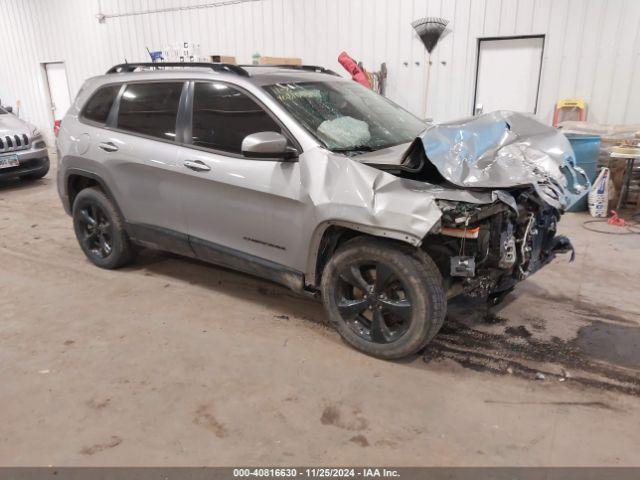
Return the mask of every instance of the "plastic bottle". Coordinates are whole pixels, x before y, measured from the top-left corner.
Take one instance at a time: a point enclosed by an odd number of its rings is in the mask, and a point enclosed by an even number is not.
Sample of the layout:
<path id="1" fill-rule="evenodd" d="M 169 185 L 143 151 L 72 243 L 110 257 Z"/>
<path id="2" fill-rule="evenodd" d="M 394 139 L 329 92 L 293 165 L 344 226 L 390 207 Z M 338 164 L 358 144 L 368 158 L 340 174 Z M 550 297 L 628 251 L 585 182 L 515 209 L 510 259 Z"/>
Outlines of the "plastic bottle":
<path id="1" fill-rule="evenodd" d="M 608 183 L 610 172 L 608 168 L 604 167 L 601 170 L 593 185 L 591 190 L 588 195 L 588 205 L 589 211 L 592 217 L 606 217 L 609 197 L 608 191 L 609 191 Z"/>

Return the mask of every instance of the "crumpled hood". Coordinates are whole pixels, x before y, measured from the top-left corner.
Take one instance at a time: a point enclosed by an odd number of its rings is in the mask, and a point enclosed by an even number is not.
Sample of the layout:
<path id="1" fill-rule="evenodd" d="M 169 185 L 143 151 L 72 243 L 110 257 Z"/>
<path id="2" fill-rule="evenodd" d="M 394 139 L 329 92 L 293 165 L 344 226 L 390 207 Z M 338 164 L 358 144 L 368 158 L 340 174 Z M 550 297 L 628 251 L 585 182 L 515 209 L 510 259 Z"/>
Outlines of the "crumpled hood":
<path id="1" fill-rule="evenodd" d="M 420 136 L 427 158 L 447 181 L 459 187 L 498 189 L 532 185 L 543 200 L 551 206 L 563 210 L 568 209 L 588 192 L 591 184 L 584 171 L 575 165 L 574 153 L 568 140 L 556 129 L 539 122 L 529 115 L 506 111 L 497 111 L 477 117 L 429 127 Z"/>

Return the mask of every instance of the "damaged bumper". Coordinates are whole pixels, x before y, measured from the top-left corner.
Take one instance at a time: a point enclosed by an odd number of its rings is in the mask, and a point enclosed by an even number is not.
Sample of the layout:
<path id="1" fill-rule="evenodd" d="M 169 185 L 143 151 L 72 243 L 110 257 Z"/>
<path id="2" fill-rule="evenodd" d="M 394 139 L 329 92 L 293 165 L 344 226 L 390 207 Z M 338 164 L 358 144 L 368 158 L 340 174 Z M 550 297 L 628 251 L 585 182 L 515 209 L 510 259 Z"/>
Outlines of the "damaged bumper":
<path id="1" fill-rule="evenodd" d="M 451 248 L 461 248 L 460 254 L 450 256 L 449 275 L 463 284 L 464 293 L 481 296 L 490 295 L 511 289 L 515 283 L 528 277 L 550 262 L 560 253 L 571 253 L 570 261 L 574 260 L 575 253 L 569 239 L 556 234 L 556 227 L 562 213 L 589 192 L 590 182 L 584 171 L 575 165 L 574 153 L 567 139 L 554 128 L 544 125 L 527 115 L 501 111 L 464 121 L 427 128 L 420 139 L 426 161 L 435 168 L 443 183 L 466 189 L 491 190 L 511 211 L 490 212 L 486 209 L 462 207 L 462 216 L 460 204 L 445 202 L 444 209 L 454 213 L 443 216 L 441 234 L 452 236 L 448 228 L 471 232 L 475 227 L 474 238 L 443 242 Z"/>
<path id="2" fill-rule="evenodd" d="M 517 207 L 515 211 L 503 204 L 497 203 L 490 205 L 473 205 L 456 202 L 438 202 L 443 212 L 440 228 L 425 238 L 422 247 L 434 258 L 447 282 L 456 292 L 479 297 L 509 290 L 518 282 L 527 278 L 549 263 L 560 253 L 571 253 L 570 262 L 574 257 L 573 246 L 568 238 L 557 234 L 557 224 L 561 213 L 540 200 L 533 189 L 525 189 L 520 192 L 513 192 Z"/>
<path id="3" fill-rule="evenodd" d="M 450 286 L 455 285 L 460 293 L 482 296 L 511 289 L 515 283 L 526 278 L 554 259 L 557 254 L 570 252 L 573 261 L 573 248 L 568 238 L 556 234 L 556 227 L 562 213 L 589 192 L 590 183 L 584 171 L 575 165 L 574 153 L 567 139 L 555 129 L 540 123 L 528 115 L 501 111 L 462 121 L 430 127 L 414 142 L 397 165 L 387 163 L 373 165 L 399 177 L 402 193 L 396 190 L 396 196 L 421 192 L 426 203 L 433 206 L 433 198 L 439 210 L 439 218 L 425 234 L 421 245 L 436 261 Z"/>

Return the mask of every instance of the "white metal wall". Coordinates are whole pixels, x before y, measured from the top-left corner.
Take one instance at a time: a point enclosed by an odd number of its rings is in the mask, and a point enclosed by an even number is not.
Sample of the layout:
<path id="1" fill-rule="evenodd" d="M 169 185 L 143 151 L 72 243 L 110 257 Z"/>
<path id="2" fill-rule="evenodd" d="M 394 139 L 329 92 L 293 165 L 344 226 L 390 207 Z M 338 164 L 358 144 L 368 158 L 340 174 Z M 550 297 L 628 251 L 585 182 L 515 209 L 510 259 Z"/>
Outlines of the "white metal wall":
<path id="1" fill-rule="evenodd" d="M 439 122 L 469 115 L 472 110 L 478 37 L 546 34 L 538 113 L 541 119 L 550 122 L 556 98 L 583 96 L 588 102 L 590 120 L 614 123 L 640 123 L 640 88 L 633 88 L 640 80 L 640 0 L 260 0 L 215 7 L 108 18 L 105 24 L 99 24 L 95 16 L 98 12 L 116 14 L 210 3 L 199 0 L 0 0 L 0 56 L 3 60 L 0 72 L 0 97 L 6 104 L 21 99 L 23 116 L 45 130 L 51 126 L 40 62 L 65 60 L 72 96 L 87 77 L 103 73 L 109 66 L 124 61 L 144 61 L 148 59 L 145 46 L 158 49 L 167 43 L 186 41 L 201 43 L 203 52 L 235 55 L 239 62 L 249 63 L 253 54 L 302 57 L 305 63 L 323 65 L 342 72 L 336 58 L 343 49 L 373 70 L 386 61 L 389 70 L 388 96 L 419 115 L 425 112 Z M 410 25 L 411 21 L 425 16 L 439 16 L 450 20 L 449 31 L 433 52 L 429 95 L 425 101 L 427 53 Z"/>

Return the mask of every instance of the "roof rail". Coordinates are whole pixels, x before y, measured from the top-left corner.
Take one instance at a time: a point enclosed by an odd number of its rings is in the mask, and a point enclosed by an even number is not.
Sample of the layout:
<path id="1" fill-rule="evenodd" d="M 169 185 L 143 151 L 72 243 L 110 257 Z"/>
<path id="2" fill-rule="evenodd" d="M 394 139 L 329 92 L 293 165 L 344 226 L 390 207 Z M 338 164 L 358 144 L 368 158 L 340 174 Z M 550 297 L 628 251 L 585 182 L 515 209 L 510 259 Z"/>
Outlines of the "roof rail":
<path id="1" fill-rule="evenodd" d="M 111 68 L 106 72 L 107 74 L 120 73 L 130 73 L 139 68 L 152 68 L 157 69 L 167 67 L 198 68 L 208 68 L 216 72 L 220 72 L 233 73 L 242 76 L 248 77 L 249 75 L 247 71 L 240 66 L 232 64 L 208 62 L 161 62 L 153 63 L 148 62 L 144 63 L 128 63 L 116 65 Z"/>
<path id="2" fill-rule="evenodd" d="M 340 76 L 339 74 L 331 70 L 321 66 L 311 65 L 299 65 L 279 64 L 274 65 L 239 65 L 239 67 L 265 67 L 289 69 L 297 70 L 310 71 L 318 73 L 323 73 L 332 75 L 336 76 Z"/>

